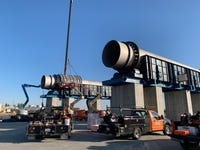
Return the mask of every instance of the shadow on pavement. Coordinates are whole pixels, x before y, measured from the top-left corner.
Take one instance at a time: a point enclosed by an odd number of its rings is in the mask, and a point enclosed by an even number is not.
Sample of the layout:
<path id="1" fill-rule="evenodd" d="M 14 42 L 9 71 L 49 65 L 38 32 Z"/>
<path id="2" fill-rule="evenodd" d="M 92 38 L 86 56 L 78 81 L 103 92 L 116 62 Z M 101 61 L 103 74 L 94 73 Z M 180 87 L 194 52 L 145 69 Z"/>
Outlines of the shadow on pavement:
<path id="1" fill-rule="evenodd" d="M 0 143 L 22 143 L 27 141 L 26 138 L 26 127 L 28 123 L 26 122 L 0 122 Z"/>
<path id="2" fill-rule="evenodd" d="M 180 147 L 179 143 L 172 141 L 169 139 L 161 139 L 159 140 L 147 140 L 149 141 L 141 140 L 134 140 L 126 141 L 122 140 L 118 141 L 109 141 L 105 143 L 108 145 L 104 146 L 89 146 L 88 149 L 91 150 L 104 150 L 108 149 L 108 150 L 112 149 L 119 150 L 167 150 L 171 149 L 173 150 L 175 148 L 177 150 L 182 150 L 181 145 Z"/>

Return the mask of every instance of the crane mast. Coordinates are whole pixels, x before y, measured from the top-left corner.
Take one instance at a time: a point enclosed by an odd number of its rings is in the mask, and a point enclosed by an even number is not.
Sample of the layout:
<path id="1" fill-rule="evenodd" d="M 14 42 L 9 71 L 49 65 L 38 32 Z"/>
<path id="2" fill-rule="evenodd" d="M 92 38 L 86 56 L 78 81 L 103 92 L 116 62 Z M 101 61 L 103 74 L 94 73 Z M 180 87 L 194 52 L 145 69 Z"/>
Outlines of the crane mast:
<path id="1" fill-rule="evenodd" d="M 66 48 L 65 62 L 64 69 L 64 75 L 66 75 L 68 63 L 68 49 L 69 45 L 70 31 L 71 16 L 72 8 L 72 6 L 73 0 L 70 0 L 69 10 L 68 23 L 67 37 Z"/>

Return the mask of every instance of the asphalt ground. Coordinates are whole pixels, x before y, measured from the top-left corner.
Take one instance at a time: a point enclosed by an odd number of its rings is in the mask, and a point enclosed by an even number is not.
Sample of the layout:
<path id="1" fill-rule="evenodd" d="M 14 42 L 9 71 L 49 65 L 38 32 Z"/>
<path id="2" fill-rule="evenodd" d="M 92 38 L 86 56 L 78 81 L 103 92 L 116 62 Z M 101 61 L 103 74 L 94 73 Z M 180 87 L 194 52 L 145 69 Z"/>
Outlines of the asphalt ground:
<path id="1" fill-rule="evenodd" d="M 120 138 L 115 138 L 111 135 L 107 135 L 89 131 L 85 123 L 83 122 L 76 123 L 70 139 L 68 140 L 61 140 L 57 137 L 45 138 L 42 140 L 35 140 L 31 141 L 27 140 L 26 134 L 26 130 L 27 122 L 0 122 L 0 150 L 183 150 L 178 142 L 171 140 L 171 137 L 165 136 L 160 132 L 148 135 L 143 135 L 140 140 L 133 140 L 126 137 Z"/>

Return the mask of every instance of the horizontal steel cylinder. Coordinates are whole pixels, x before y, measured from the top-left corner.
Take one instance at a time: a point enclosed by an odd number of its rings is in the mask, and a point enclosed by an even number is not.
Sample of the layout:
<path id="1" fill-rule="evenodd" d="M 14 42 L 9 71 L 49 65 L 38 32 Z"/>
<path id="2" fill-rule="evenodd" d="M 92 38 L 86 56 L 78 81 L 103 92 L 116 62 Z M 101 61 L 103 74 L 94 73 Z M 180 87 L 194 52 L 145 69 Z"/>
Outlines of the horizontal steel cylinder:
<path id="1" fill-rule="evenodd" d="M 137 45 L 135 43 L 131 42 L 121 42 L 113 40 L 111 41 L 109 41 L 105 46 L 103 50 L 102 59 L 103 62 L 106 67 L 110 67 L 120 72 L 128 72 L 133 69 L 131 68 L 137 67 L 139 60 L 139 49 Z"/>
<path id="2" fill-rule="evenodd" d="M 73 75 L 69 75 L 65 76 L 67 75 L 57 74 L 59 75 L 43 75 L 41 81 L 41 88 L 46 89 L 52 89 L 56 88 L 57 85 L 61 83 L 82 83 L 82 78 L 79 76 Z"/>

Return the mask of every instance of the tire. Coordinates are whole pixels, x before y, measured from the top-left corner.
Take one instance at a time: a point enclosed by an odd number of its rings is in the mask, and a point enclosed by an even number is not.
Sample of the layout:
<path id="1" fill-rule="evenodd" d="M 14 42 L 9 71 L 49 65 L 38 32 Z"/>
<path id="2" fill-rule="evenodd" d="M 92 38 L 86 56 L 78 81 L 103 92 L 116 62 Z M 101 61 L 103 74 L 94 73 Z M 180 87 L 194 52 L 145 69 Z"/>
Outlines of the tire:
<path id="1" fill-rule="evenodd" d="M 180 143 L 181 147 L 185 150 L 188 149 L 188 143 L 185 141 L 181 141 Z"/>
<path id="2" fill-rule="evenodd" d="M 71 129 L 72 131 L 71 124 L 68 128 L 68 132 L 66 133 L 64 133 L 60 135 L 60 139 L 65 140 L 70 139 L 71 135 Z"/>
<path id="3" fill-rule="evenodd" d="M 133 134 L 133 139 L 134 139 L 138 140 L 141 136 L 142 132 L 141 134 L 141 129 L 137 127 L 135 129 L 134 127 Z"/>
<path id="4" fill-rule="evenodd" d="M 70 124 L 68 131 L 68 140 L 71 136 L 71 132 L 73 127 L 72 128 Z"/>
<path id="5" fill-rule="evenodd" d="M 71 122 L 70 124 L 71 128 L 71 130 L 74 130 L 74 123 Z"/>
<path id="6" fill-rule="evenodd" d="M 193 150 L 200 150 L 200 142 L 196 142 L 198 143 L 193 143 L 191 147 Z"/>
<path id="7" fill-rule="evenodd" d="M 164 127 L 163 134 L 166 135 L 170 135 L 171 134 L 171 130 L 170 125 L 166 124 Z"/>

